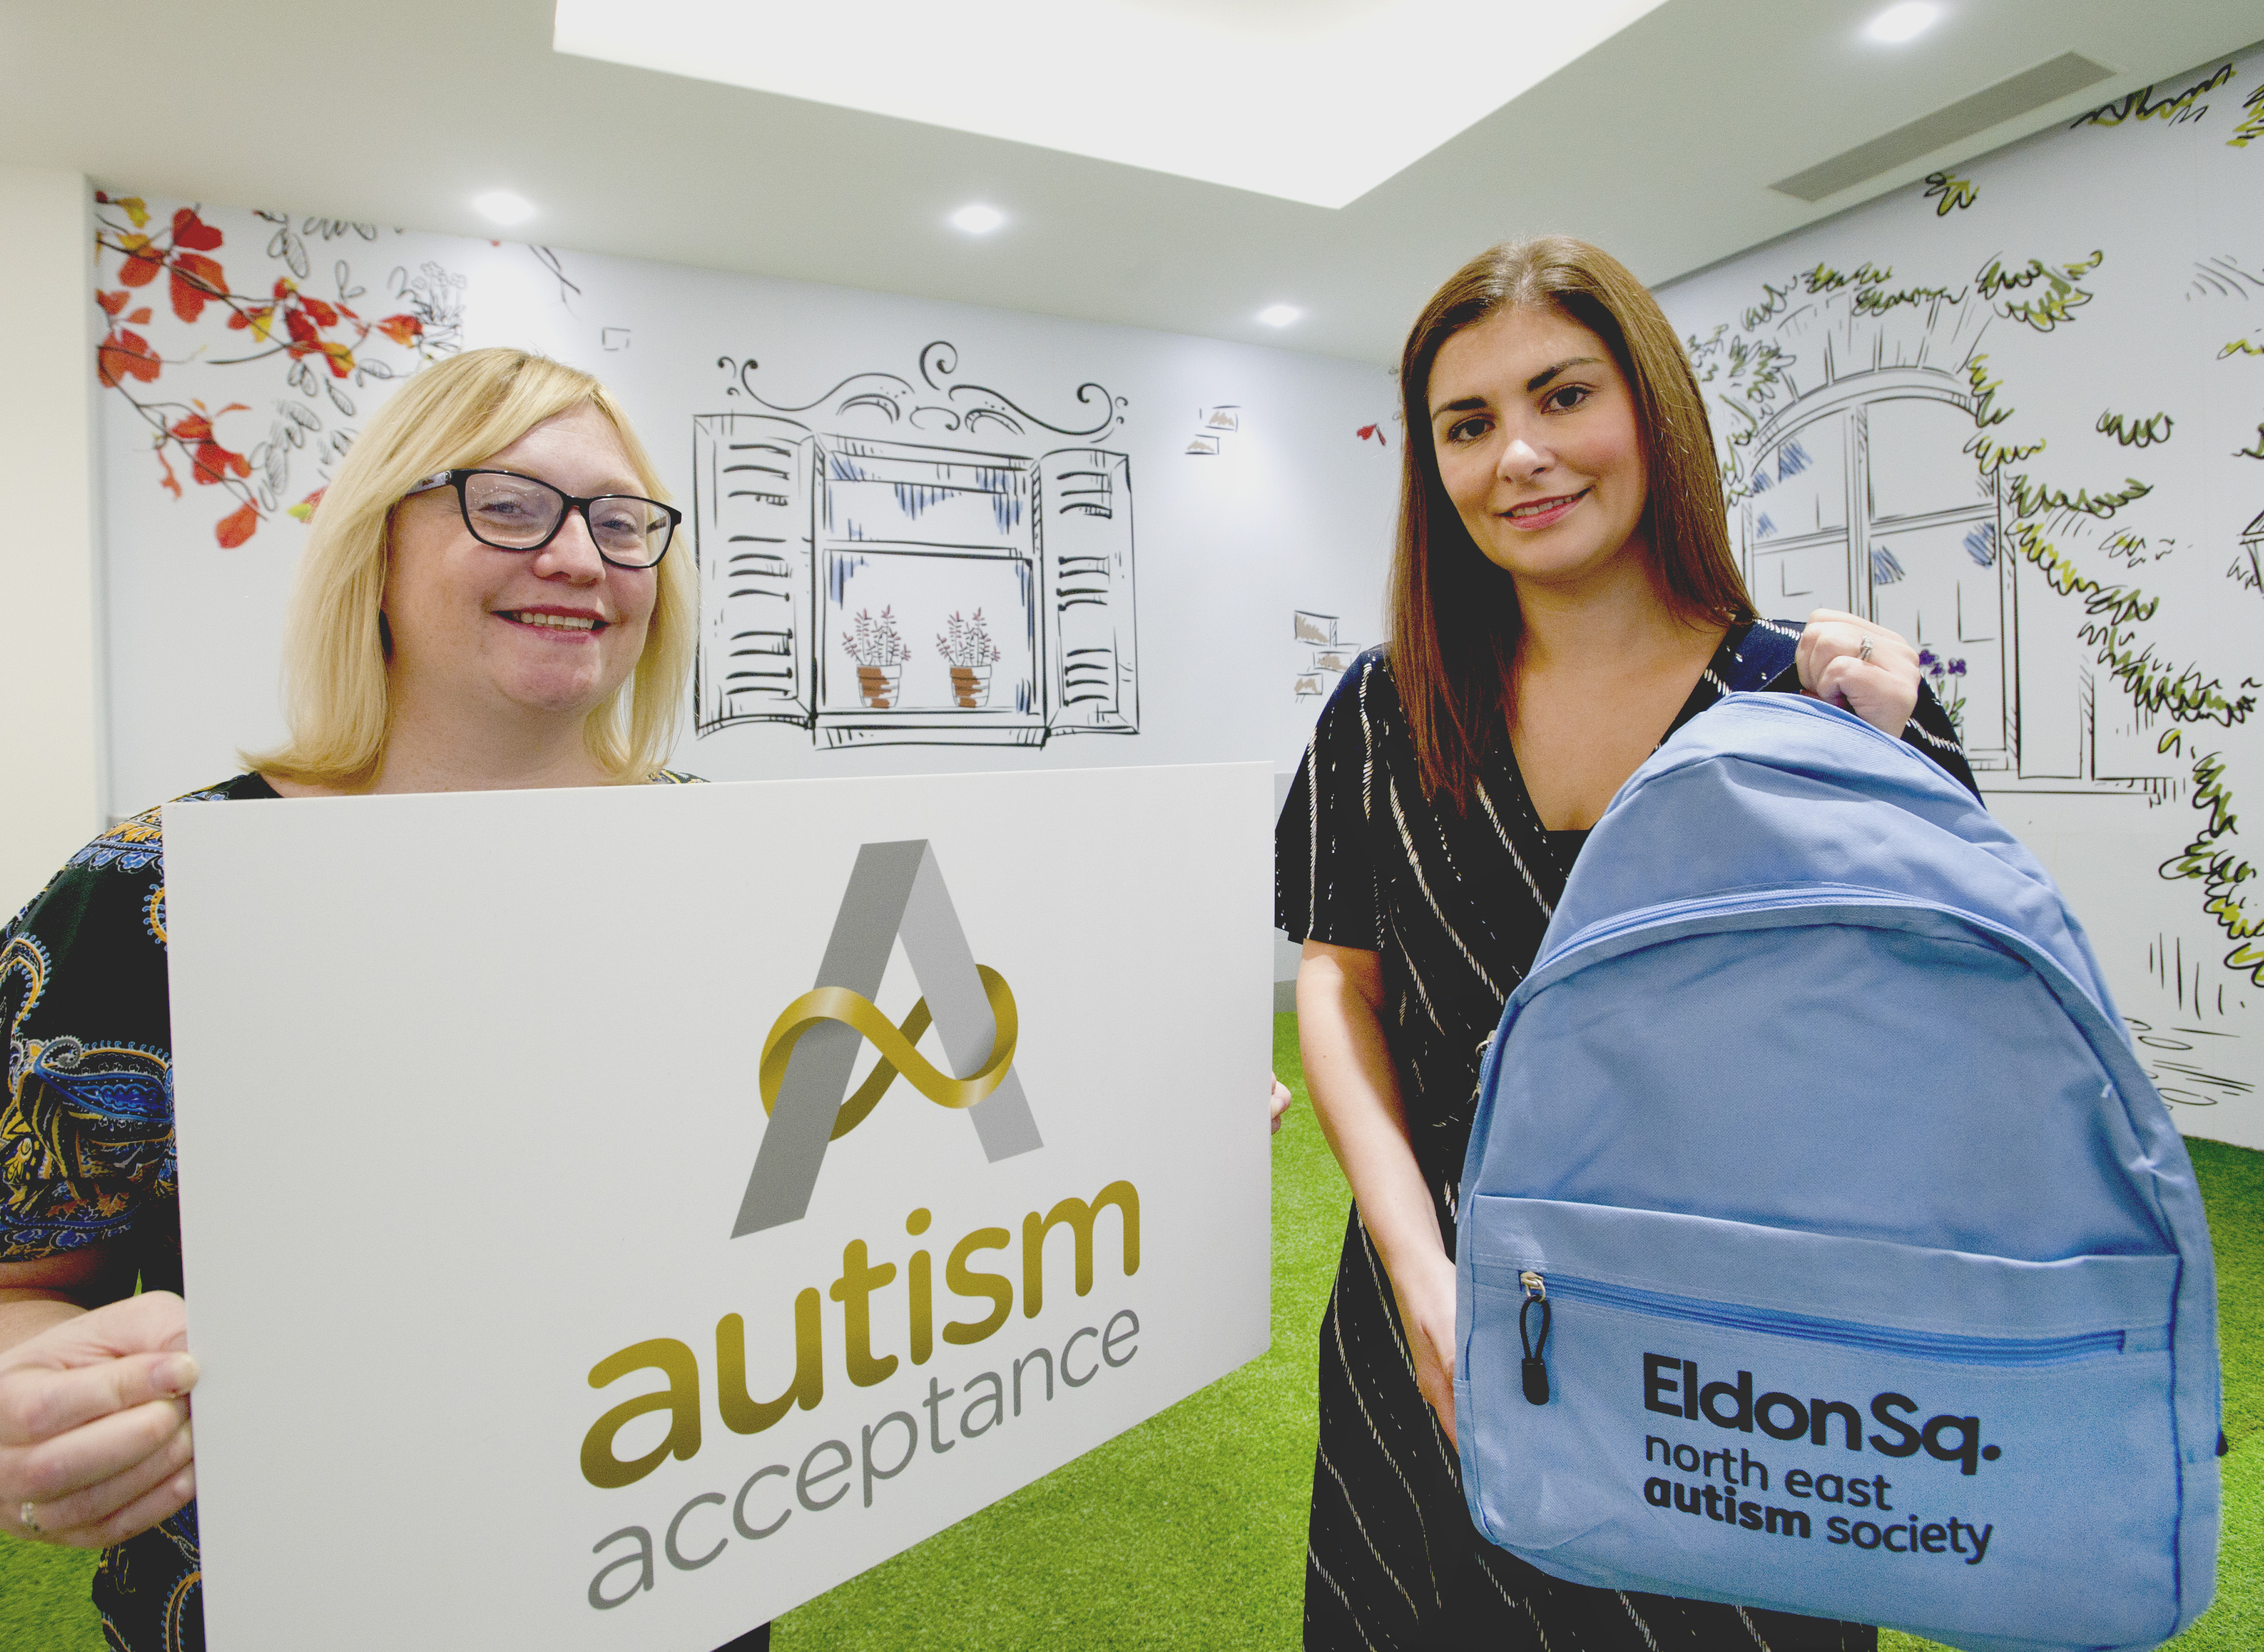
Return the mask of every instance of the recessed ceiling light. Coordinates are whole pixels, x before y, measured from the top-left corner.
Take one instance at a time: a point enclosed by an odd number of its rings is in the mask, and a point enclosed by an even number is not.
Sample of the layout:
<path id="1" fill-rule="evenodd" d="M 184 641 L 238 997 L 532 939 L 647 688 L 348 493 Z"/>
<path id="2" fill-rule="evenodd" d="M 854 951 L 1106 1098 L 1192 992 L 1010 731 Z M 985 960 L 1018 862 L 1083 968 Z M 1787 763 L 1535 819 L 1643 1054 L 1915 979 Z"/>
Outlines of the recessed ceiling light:
<path id="1" fill-rule="evenodd" d="M 976 203 L 965 206 L 950 215 L 948 221 L 952 226 L 965 233 L 975 236 L 988 235 L 1000 227 L 1005 221 L 1005 215 L 998 209 L 986 204 Z"/>
<path id="2" fill-rule="evenodd" d="M 1259 311 L 1256 318 L 1262 324 L 1277 328 L 1285 327 L 1300 318 L 1303 312 L 1296 307 L 1276 303 Z"/>
<path id="3" fill-rule="evenodd" d="M 494 222 L 504 225 L 513 225 L 526 221 L 535 214 L 535 207 L 524 197 L 508 190 L 492 190 L 474 197 L 470 205 Z"/>
<path id="4" fill-rule="evenodd" d="M 1927 0 L 1905 0 L 1890 6 L 1872 19 L 1863 31 L 1868 38 L 1882 43 L 1897 44 L 1907 42 L 1927 31 L 1941 18 L 1941 7 Z"/>
<path id="5" fill-rule="evenodd" d="M 1470 5 L 1464 0 L 861 0 L 855 5 L 810 4 L 808 0 L 555 0 L 555 50 L 1036 146 L 1332 208 L 1358 198 L 1651 12 L 1662 0 Z"/>

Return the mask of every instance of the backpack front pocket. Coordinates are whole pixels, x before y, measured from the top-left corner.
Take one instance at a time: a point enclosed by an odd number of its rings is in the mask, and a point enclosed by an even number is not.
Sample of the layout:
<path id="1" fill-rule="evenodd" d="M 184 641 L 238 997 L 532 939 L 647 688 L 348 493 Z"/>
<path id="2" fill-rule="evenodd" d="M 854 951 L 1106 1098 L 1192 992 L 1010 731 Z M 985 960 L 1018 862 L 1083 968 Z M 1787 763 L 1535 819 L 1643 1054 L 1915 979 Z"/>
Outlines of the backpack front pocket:
<path id="1" fill-rule="evenodd" d="M 2132 1645 L 2164 1638 L 2178 1619 L 2178 1455 L 2170 1401 L 2169 1329 L 2179 1264 L 2176 1255 L 2086 1255 L 2039 1263 L 1822 1235 L 1665 1212 L 1481 1196 L 1462 1212 L 1462 1337 L 1456 1401 L 1473 1506 L 1488 1537 L 1566 1579 L 1755 1605 L 2007 1644 Z"/>

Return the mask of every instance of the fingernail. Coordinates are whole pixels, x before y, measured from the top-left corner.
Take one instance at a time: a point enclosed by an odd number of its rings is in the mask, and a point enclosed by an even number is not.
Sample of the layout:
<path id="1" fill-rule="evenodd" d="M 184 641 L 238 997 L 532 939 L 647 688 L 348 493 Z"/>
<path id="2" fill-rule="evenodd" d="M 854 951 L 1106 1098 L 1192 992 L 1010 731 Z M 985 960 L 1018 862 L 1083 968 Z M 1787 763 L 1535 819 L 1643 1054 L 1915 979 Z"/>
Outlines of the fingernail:
<path id="1" fill-rule="evenodd" d="M 199 1375 L 199 1367 L 193 1357 L 186 1354 L 178 1354 L 170 1358 L 160 1367 L 159 1382 L 168 1393 L 175 1394 L 185 1394 L 194 1384 Z"/>

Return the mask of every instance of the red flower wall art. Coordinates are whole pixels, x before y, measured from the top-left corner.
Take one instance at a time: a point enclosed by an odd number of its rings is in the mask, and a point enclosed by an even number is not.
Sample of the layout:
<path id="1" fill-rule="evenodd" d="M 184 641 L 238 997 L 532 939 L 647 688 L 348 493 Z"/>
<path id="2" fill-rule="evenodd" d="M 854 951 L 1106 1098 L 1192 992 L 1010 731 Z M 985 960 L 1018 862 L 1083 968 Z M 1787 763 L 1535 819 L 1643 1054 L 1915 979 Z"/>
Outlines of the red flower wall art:
<path id="1" fill-rule="evenodd" d="M 228 234 L 190 205 L 161 220 L 141 198 L 97 194 L 98 302 L 107 325 L 94 361 L 99 382 L 127 402 L 148 426 L 160 485 L 185 503 L 215 489 L 214 541 L 225 549 L 243 545 L 277 513 L 309 520 L 336 462 L 352 443 L 358 389 L 399 377 L 460 346 L 464 279 L 428 262 L 416 275 L 396 266 L 386 281 L 387 298 L 372 302 L 345 257 L 335 259 L 328 297 L 316 290 L 309 243 L 379 238 L 375 226 L 262 212 L 257 219 L 275 228 L 262 254 L 228 245 Z M 267 400 L 271 414 L 263 437 L 252 402 L 231 399 L 215 404 L 178 389 L 184 380 L 206 389 L 211 368 L 243 368 L 238 395 Z M 294 501 L 294 473 L 301 460 L 313 466 L 315 486 Z"/>

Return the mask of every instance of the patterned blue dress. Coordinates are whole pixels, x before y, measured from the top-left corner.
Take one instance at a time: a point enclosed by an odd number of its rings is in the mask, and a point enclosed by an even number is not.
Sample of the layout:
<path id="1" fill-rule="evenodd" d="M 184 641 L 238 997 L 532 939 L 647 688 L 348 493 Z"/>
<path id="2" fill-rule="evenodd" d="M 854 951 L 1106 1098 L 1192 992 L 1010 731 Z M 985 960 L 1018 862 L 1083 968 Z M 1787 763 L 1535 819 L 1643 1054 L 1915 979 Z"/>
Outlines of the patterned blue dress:
<path id="1" fill-rule="evenodd" d="M 1467 813 L 1426 797 L 1388 660 L 1375 650 L 1355 661 L 1322 715 L 1277 828 L 1277 923 L 1288 935 L 1380 953 L 1385 985 L 1384 1032 L 1399 1074 L 1412 1145 L 1448 1254 L 1455 1248 L 1457 1196 L 1481 1060 L 1506 997 L 1529 967 L 1586 833 L 1544 830 L 1505 738 L 1483 765 Z M 1875 1629 L 1774 1612 L 1576 1586 L 1555 1580 L 1482 1539 L 1467 1514 L 1455 1450 L 1418 1389 L 1390 1283 L 1353 1208 L 1320 1339 L 1319 1430 L 1309 1536 L 1304 1637 L 1308 1648 L 1535 1648 L 1536 1652 L 1854 1652 L 1876 1647 Z M 1794 659 L 1801 624 L 1765 621 L 1731 628 L 1665 736 L 1732 690 L 1798 690 Z M 1904 738 L 1969 787 L 1973 782 L 1949 719 L 1925 690 Z"/>

